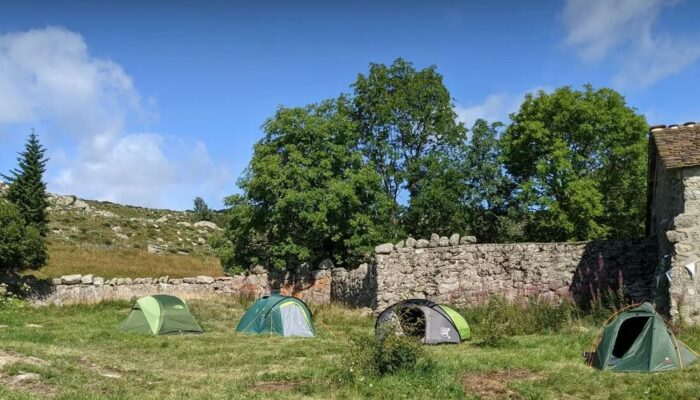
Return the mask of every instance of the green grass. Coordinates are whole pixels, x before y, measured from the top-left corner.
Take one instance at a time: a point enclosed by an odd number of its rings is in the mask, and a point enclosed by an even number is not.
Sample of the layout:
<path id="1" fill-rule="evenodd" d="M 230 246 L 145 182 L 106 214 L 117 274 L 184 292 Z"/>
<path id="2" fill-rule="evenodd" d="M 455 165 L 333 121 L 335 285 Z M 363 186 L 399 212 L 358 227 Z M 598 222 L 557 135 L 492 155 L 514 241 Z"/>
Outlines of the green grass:
<path id="1" fill-rule="evenodd" d="M 130 304 L 123 302 L 43 308 L 13 308 L 0 311 L 0 323 L 9 327 L 0 329 L 0 356 L 12 352 L 47 360 L 46 366 L 24 363 L 4 365 L 0 382 L 19 371 L 40 373 L 41 381 L 25 388 L 9 389 L 0 385 L 0 399 L 273 399 L 452 399 L 477 398 L 489 383 L 487 378 L 474 380 L 465 388 L 463 376 L 491 371 L 510 371 L 514 375 L 525 373 L 532 378 L 504 382 L 505 391 L 498 396 L 532 399 L 696 399 L 700 390 L 700 365 L 680 371 L 653 374 L 599 372 L 586 366 L 579 354 L 589 348 L 598 330 L 579 321 L 570 322 L 557 333 L 514 336 L 504 347 L 495 348 L 474 346 L 484 336 L 479 326 L 471 326 L 476 338 L 459 346 L 432 346 L 425 348 L 432 362 L 430 368 L 417 371 L 405 371 L 380 377 L 355 371 L 352 378 L 348 378 L 349 337 L 366 336 L 370 347 L 374 319 L 360 317 L 357 312 L 336 306 L 312 306 L 319 337 L 315 339 L 288 339 L 264 336 L 239 336 L 234 333 L 235 325 L 250 301 L 231 298 L 207 301 L 191 301 L 190 307 L 207 333 L 199 336 L 142 336 L 118 333 L 116 328 L 129 312 Z M 678 337 L 694 348 L 700 348 L 700 330 L 687 330 Z M 104 377 L 99 372 L 119 373 L 121 378 Z M 31 328 L 27 324 L 42 325 Z"/>

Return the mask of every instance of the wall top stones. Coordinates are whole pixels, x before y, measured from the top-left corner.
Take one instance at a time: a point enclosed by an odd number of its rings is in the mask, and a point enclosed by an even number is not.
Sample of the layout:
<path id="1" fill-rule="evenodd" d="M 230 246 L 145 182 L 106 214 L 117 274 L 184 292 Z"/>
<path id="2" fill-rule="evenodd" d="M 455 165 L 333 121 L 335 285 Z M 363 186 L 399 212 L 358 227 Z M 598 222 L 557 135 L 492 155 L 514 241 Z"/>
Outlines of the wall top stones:
<path id="1" fill-rule="evenodd" d="M 456 233 L 452 234 L 450 237 L 442 236 L 442 237 L 435 233 L 430 235 L 430 239 L 415 239 L 411 237 L 400 241 L 395 244 L 391 243 L 387 243 L 376 246 L 374 250 L 375 254 L 389 254 L 394 251 L 398 251 L 403 248 L 428 248 L 443 247 L 456 246 L 468 244 L 473 244 L 477 242 L 477 238 L 474 236 L 461 236 Z"/>

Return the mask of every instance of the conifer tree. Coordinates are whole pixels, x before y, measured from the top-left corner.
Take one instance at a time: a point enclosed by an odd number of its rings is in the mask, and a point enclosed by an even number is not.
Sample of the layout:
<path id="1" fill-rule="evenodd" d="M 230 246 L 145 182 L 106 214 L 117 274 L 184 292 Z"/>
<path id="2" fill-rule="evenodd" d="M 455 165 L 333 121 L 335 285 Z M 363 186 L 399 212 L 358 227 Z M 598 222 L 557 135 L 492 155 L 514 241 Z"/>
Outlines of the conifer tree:
<path id="1" fill-rule="evenodd" d="M 48 204 L 46 189 L 46 185 L 43 181 L 43 176 L 48 159 L 44 156 L 45 150 L 33 130 L 26 143 L 24 152 L 19 153 L 18 162 L 18 167 L 12 170 L 9 175 L 3 175 L 4 179 L 8 180 L 9 188 L 6 199 L 15 204 L 27 224 L 36 228 L 42 236 L 46 236 L 48 219 L 46 212 Z"/>

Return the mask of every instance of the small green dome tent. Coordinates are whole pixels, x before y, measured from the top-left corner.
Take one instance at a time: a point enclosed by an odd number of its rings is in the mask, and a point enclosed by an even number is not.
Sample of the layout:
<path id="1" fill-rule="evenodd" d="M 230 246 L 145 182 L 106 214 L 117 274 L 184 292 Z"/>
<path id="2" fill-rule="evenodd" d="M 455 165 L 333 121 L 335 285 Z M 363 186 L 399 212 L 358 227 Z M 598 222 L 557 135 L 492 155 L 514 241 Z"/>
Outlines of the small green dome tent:
<path id="1" fill-rule="evenodd" d="M 458 344 L 470 338 L 470 329 L 466 321 L 459 313 L 447 306 L 437 304 L 431 301 L 423 299 L 409 299 L 397 303 L 387 308 L 378 316 L 375 326 L 375 335 L 379 338 L 389 330 L 396 331 L 421 338 L 422 343 L 427 344 L 454 343 Z"/>
<path id="2" fill-rule="evenodd" d="M 681 341 L 677 340 L 664 320 L 648 302 L 617 314 L 612 322 L 605 326 L 596 349 L 589 359 L 589 364 L 601 370 L 624 371 L 642 371 L 651 372 L 671 370 L 684 368 L 696 360 L 698 356 Z"/>
<path id="3" fill-rule="evenodd" d="M 268 333 L 287 337 L 290 336 L 315 337 L 315 333 L 312 322 L 312 315 L 307 305 L 302 301 L 293 297 L 278 295 L 271 295 L 269 296 L 264 296 L 253 304 L 245 313 L 241 319 L 236 329 L 237 333 L 260 334 Z"/>
<path id="4" fill-rule="evenodd" d="M 166 334 L 203 333 L 202 329 L 199 325 L 194 317 L 190 312 L 185 302 L 177 297 L 168 295 L 160 294 L 141 298 L 136 301 L 126 319 L 120 326 L 120 331 L 159 335 Z"/>

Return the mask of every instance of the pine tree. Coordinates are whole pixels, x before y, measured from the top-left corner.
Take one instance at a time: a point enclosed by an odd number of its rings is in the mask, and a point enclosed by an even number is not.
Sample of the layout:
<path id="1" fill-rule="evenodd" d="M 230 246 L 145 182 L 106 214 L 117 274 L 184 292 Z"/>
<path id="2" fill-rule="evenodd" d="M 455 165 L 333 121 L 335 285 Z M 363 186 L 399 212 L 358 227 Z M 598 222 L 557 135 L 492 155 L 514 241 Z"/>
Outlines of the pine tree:
<path id="1" fill-rule="evenodd" d="M 28 225 L 33 226 L 44 236 L 46 235 L 48 219 L 46 212 L 48 204 L 46 186 L 42 179 L 48 159 L 44 157 L 45 150 L 40 143 L 36 134 L 32 131 L 26 143 L 24 152 L 19 153 L 18 162 L 18 168 L 13 169 L 9 175 L 3 175 L 4 179 L 8 180 L 9 188 L 7 195 L 7 199 L 17 206 L 22 217 Z"/>

